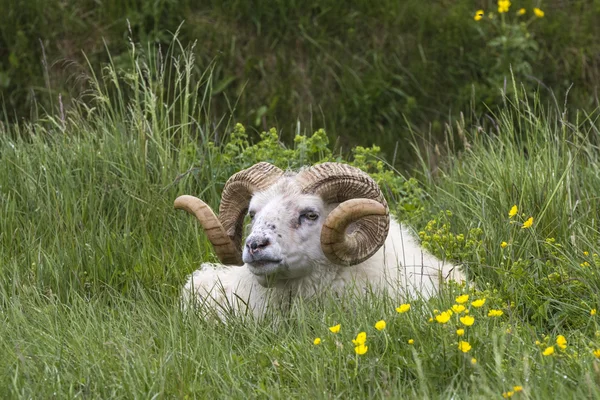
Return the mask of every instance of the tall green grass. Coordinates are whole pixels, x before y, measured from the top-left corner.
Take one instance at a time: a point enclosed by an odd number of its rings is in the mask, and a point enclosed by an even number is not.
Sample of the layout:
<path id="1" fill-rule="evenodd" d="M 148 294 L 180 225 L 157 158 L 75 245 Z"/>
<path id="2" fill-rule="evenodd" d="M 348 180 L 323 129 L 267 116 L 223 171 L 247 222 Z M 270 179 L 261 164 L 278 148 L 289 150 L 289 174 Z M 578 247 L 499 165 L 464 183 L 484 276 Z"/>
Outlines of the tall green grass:
<path id="1" fill-rule="evenodd" d="M 600 347 L 598 317 L 590 314 L 598 305 L 597 255 L 598 129 L 595 115 L 581 115 L 576 124 L 567 123 L 561 112 L 520 94 L 505 98 L 506 104 L 494 113 L 492 131 L 465 120 L 451 126 L 446 147 L 439 145 L 435 162 L 416 150 L 424 163 L 414 172 L 419 181 L 407 181 L 381 163 L 375 176 L 398 189 L 396 210 L 420 232 L 425 246 L 463 265 L 470 278 L 467 286 L 450 285 L 429 302 L 416 298 L 392 299 L 368 294 L 360 298 L 324 298 L 293 302 L 285 312 L 267 316 L 264 321 L 232 316 L 226 324 L 181 311 L 177 297 L 184 278 L 203 260 L 215 260 L 209 245 L 197 224 L 172 209 L 172 200 L 181 193 L 197 194 L 216 207 L 224 180 L 256 157 L 295 165 L 325 158 L 341 159 L 346 156 L 328 145 L 321 133 L 296 141 L 297 149 L 285 148 L 277 139 L 277 132 L 265 133 L 255 147 L 242 140 L 241 129 L 211 110 L 212 70 L 196 71 L 190 53 L 176 42 L 161 54 L 153 48 L 131 48 L 125 69 L 108 62 L 90 81 L 89 99 L 64 112 L 49 113 L 32 124 L 0 126 L 0 319 L 0 397 L 7 398 L 83 397 L 87 398 L 192 397 L 323 398 L 491 398 L 522 388 L 514 397 L 575 398 L 600 396 L 598 362 L 593 352 Z M 442 325 L 434 316 L 454 306 L 456 295 L 470 294 L 467 306 L 476 323 L 464 328 L 458 312 Z M 356 355 L 352 341 L 361 330 L 367 333 L 367 354 Z M 376 150 L 354 149 L 357 163 Z M 410 311 L 400 314 L 394 309 L 402 302 L 411 303 Z M 555 343 L 559 333 L 569 342 L 564 351 Z M 465 354 L 458 349 L 458 341 L 466 341 L 473 347 Z M 469 305 L 474 299 L 487 299 L 482 309 Z M 520 213 L 510 219 L 507 212 L 516 203 Z M 533 215 L 533 226 L 523 230 L 520 225 Z M 379 319 L 388 325 L 382 332 L 373 327 Z M 504 311 L 501 317 L 488 317 L 492 308 Z M 544 357 L 543 350 L 553 345 L 556 354 Z M 328 328 L 341 323 L 341 331 L 335 335 Z"/>
<path id="2" fill-rule="evenodd" d="M 0 8 L 7 11 L 0 16 L 0 91 L 9 121 L 35 118 L 45 110 L 58 110 L 60 95 L 66 107 L 90 86 L 77 77 L 86 72 L 86 56 L 95 68 L 107 60 L 106 47 L 113 55 L 112 62 L 123 69 L 129 68 L 127 38 L 137 43 L 168 46 L 177 30 L 183 43 L 196 43 L 194 69 L 204 71 L 215 61 L 212 109 L 219 114 L 233 113 L 237 121 L 258 132 L 276 126 L 289 144 L 298 119 L 312 131 L 324 126 L 332 137 L 339 137 L 344 146 L 382 144 L 389 158 L 396 143 L 404 143 L 412 126 L 440 138 L 444 124 L 464 111 L 478 117 L 487 114 L 483 102 L 493 107 L 502 103 L 501 89 L 510 78 L 510 65 L 531 94 L 535 90 L 546 99 L 552 99 L 552 92 L 561 97 L 571 86 L 569 106 L 590 109 L 599 105 L 594 89 L 600 80 L 596 67 L 599 55 L 597 14 L 598 6 L 592 1 L 516 0 L 505 17 L 509 24 L 500 30 L 493 26 L 501 19 L 494 0 L 423 3 L 419 0 L 342 2 L 330 0 L 292 1 L 271 0 L 258 2 L 166 0 L 147 2 L 108 0 L 102 2 L 78 1 L 2 0 Z M 545 9 L 545 18 L 530 20 L 533 6 Z M 476 9 L 485 9 L 486 18 L 478 22 L 472 20 Z M 401 167 L 411 166 L 413 159 L 397 159 Z M 517 17 L 516 10 L 524 6 L 528 11 L 524 17 Z"/>

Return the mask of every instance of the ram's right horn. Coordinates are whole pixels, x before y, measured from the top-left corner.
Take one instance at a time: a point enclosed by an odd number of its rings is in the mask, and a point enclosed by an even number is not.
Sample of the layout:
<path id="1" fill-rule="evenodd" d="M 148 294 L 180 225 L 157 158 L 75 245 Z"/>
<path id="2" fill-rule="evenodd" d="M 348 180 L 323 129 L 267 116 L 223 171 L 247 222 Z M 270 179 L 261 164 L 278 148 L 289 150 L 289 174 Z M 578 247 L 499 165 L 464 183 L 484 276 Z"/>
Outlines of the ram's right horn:
<path id="1" fill-rule="evenodd" d="M 198 198 L 188 195 L 182 195 L 177 198 L 174 203 L 174 208 L 184 210 L 195 216 L 202 226 L 209 240 L 213 246 L 217 256 L 222 263 L 228 265 L 243 265 L 240 250 L 234 244 L 227 234 L 221 223 L 212 210 L 208 205 Z"/>
<path id="2" fill-rule="evenodd" d="M 224 186 L 219 211 L 219 217 L 217 217 L 210 207 L 201 200 L 195 197 L 186 195 L 178 197 L 175 201 L 175 208 L 185 210 L 194 215 L 202 225 L 221 262 L 227 265 L 243 265 L 241 254 L 241 243 L 244 217 L 247 212 L 249 203 L 254 193 L 266 189 L 276 182 L 283 174 L 282 170 L 268 162 L 260 162 L 231 176 Z"/>

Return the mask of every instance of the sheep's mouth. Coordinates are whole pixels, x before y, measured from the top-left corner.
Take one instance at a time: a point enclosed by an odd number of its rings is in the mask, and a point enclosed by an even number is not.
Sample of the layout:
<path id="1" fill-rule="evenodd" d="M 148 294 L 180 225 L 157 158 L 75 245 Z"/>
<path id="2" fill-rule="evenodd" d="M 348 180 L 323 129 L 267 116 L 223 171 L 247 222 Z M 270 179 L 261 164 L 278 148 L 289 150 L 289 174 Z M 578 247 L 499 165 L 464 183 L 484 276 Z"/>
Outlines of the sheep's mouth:
<path id="1" fill-rule="evenodd" d="M 252 262 L 248 263 L 255 268 L 262 268 L 269 265 L 277 265 L 281 264 L 282 260 L 281 259 L 275 260 L 277 259 L 261 259 L 259 260 L 253 260 Z"/>

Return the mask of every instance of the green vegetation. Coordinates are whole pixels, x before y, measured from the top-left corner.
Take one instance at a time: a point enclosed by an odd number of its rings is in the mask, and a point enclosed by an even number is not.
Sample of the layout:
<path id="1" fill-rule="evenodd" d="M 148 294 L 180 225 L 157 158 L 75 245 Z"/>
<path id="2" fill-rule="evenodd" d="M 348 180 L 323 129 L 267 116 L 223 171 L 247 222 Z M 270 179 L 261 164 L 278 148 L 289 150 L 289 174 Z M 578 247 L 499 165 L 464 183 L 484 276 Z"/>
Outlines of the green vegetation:
<path id="1" fill-rule="evenodd" d="M 492 108 L 502 103 L 501 89 L 511 91 L 509 65 L 530 95 L 538 89 L 543 103 L 562 103 L 570 87 L 568 107 L 588 109 L 598 106 L 596 90 L 600 81 L 597 67 L 600 51 L 598 15 L 600 4 L 596 1 L 514 1 L 507 13 L 499 14 L 496 1 L 423 2 L 419 0 L 342 2 L 335 0 L 286 1 L 213 1 L 195 2 L 187 0 L 124 1 L 0 0 L 0 88 L 7 112 L 1 118 L 12 121 L 42 115 L 41 107 L 53 113 L 87 91 L 88 61 L 95 68 L 108 60 L 105 48 L 109 48 L 113 63 L 128 72 L 128 38 L 145 50 L 147 43 L 168 47 L 176 30 L 182 43 L 195 43 L 193 68 L 197 73 L 212 67 L 213 84 L 211 109 L 221 116 L 232 111 L 234 119 L 254 133 L 276 126 L 288 144 L 293 139 L 297 120 L 313 131 L 322 127 L 347 150 L 355 145 L 380 145 L 389 160 L 397 142 L 402 148 L 412 128 L 438 139 L 444 136 L 445 125 L 464 111 L 468 121 L 489 124 L 484 102 Z M 412 164 L 407 156 L 395 160 L 401 168 Z M 545 17 L 534 17 L 533 7 L 542 7 Z M 473 19 L 478 8 L 486 11 L 480 22 Z M 521 7 L 526 9 L 524 16 L 517 13 Z"/>
<path id="2" fill-rule="evenodd" d="M 304 398 L 429 397 L 488 398 L 492 397 L 575 398 L 599 396 L 600 316 L 595 315 L 600 287 L 598 213 L 600 138 L 596 114 L 576 113 L 568 123 L 563 109 L 545 108 L 523 88 L 512 83 L 502 105 L 490 113 L 492 129 L 462 118 L 450 123 L 445 141 L 423 152 L 418 142 L 398 150 L 398 158 L 410 154 L 421 162 L 408 180 L 383 161 L 380 147 L 355 147 L 349 154 L 332 145 L 324 130 L 308 131 L 296 124 L 293 146 L 281 143 L 276 130 L 264 132 L 256 142 L 249 139 L 244 126 L 212 109 L 216 66 L 197 72 L 195 59 L 175 41 L 160 54 L 151 46 L 145 51 L 135 48 L 118 62 L 113 61 L 89 76 L 87 98 L 23 124 L 0 125 L 0 316 L 0 398 L 86 397 L 93 398 L 171 397 L 184 398 Z M 173 211 L 172 200 L 181 193 L 197 194 L 215 207 L 223 184 L 232 173 L 259 160 L 290 167 L 327 160 L 348 161 L 370 172 L 385 190 L 396 215 L 416 228 L 426 248 L 463 265 L 471 278 L 466 286 L 450 285 L 431 301 L 409 298 L 394 301 L 369 294 L 362 298 L 334 299 L 326 298 L 295 302 L 289 313 L 268 316 L 265 322 L 233 317 L 225 324 L 180 311 L 178 293 L 185 278 L 203 260 L 215 260 L 207 239 L 190 217 Z M 356 354 L 354 341 L 363 330 L 367 336 L 363 355 Z M 387 323 L 382 331 L 374 327 L 381 319 Z M 471 326 L 461 303 L 475 320 Z M 475 307 L 472 302 L 486 298 L 483 306 Z M 342 324 L 337 334 L 327 328 Z"/>

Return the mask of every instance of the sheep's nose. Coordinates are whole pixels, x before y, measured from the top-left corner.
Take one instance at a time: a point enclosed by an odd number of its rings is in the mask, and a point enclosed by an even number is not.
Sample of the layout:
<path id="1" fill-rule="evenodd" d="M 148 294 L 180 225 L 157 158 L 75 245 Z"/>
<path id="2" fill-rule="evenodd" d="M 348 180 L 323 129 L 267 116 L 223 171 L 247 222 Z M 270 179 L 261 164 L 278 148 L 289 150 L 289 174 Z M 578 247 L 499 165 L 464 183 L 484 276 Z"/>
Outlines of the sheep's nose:
<path id="1" fill-rule="evenodd" d="M 249 238 L 246 243 L 246 245 L 252 254 L 256 252 L 261 250 L 262 248 L 267 247 L 270 243 L 269 239 L 264 237 L 262 238 Z"/>

